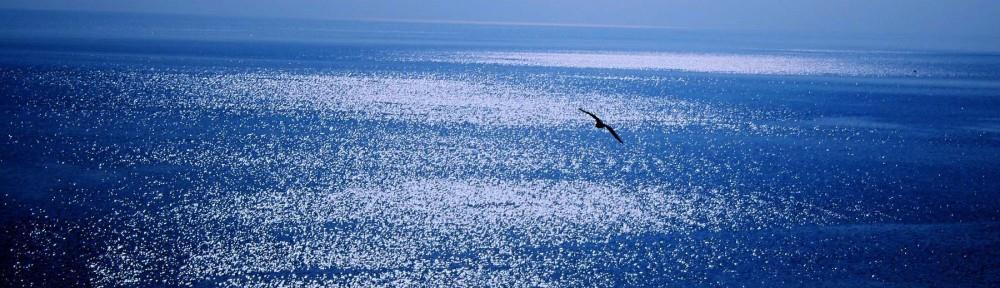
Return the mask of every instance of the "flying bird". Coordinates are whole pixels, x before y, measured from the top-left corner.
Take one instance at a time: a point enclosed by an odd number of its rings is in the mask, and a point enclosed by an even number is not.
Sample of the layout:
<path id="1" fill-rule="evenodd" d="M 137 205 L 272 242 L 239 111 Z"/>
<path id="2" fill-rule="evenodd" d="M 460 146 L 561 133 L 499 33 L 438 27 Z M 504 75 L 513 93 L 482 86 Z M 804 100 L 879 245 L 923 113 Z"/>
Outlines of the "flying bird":
<path id="1" fill-rule="evenodd" d="M 606 129 L 607 129 L 618 142 L 623 143 L 623 142 L 620 137 L 612 127 L 607 125 L 599 118 L 596 115 L 581 108 L 577 108 L 581 111 L 587 114 L 593 118 L 595 119 L 596 123 L 595 122 L 595 127 L 601 129 L 601 128 Z"/>

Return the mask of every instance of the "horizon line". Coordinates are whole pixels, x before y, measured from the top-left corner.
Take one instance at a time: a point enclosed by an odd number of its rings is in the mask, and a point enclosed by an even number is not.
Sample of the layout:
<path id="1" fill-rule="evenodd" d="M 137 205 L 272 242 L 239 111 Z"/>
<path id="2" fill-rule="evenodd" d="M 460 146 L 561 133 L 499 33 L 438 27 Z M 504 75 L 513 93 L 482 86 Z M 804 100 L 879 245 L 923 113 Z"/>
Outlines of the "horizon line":
<path id="1" fill-rule="evenodd" d="M 321 21 L 349 21 L 372 22 L 405 23 L 438 24 L 449 24 L 495 26 L 521 26 L 544 27 L 589 28 L 645 29 L 670 30 L 718 30 L 723 28 L 700 28 L 680 26 L 622 24 L 599 24 L 573 23 L 522 21 L 461 20 L 397 18 L 367 17 L 308 17 L 253 15 L 221 15 L 206 13 L 144 11 L 114 10 L 72 9 L 50 9 L 18 8 L 0 8 L 0 11 L 19 11 L 42 12 L 71 13 L 97 13 L 120 14 L 143 14 L 152 15 L 175 16 L 214 17 L 244 19 L 275 19 Z"/>

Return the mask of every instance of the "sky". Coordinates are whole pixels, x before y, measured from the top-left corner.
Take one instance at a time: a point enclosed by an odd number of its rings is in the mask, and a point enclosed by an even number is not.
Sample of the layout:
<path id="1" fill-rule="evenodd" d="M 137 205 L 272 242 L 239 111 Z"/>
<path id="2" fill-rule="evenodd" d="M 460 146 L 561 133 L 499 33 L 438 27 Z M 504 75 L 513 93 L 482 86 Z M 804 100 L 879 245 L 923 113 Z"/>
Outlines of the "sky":
<path id="1" fill-rule="evenodd" d="M 775 30 L 813 33 L 926 35 L 930 40 L 941 37 L 1000 38 L 1000 1 L 990 0 L 725 0 L 708 1 L 688 0 L 515 0 L 480 1 L 476 0 L 430 0 L 414 1 L 392 0 L 350 0 L 330 1 L 308 0 L 218 0 L 214 1 L 196 0 L 0 0 L 0 9 L 80 10 L 263 17 L 322 19 L 366 19 L 444 21 L 497 22 L 639 26 L 660 26 L 702 29 L 726 29 Z"/>

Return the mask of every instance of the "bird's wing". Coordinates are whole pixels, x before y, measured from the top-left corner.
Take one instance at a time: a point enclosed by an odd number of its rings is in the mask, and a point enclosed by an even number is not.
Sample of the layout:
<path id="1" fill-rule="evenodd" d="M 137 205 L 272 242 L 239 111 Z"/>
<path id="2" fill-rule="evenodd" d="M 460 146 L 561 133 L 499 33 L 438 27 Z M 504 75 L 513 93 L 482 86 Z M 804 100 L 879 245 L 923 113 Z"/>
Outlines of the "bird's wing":
<path id="1" fill-rule="evenodd" d="M 611 126 L 605 126 L 618 142 L 623 143 L 622 139 L 620 137 L 616 132 Z"/>
<path id="2" fill-rule="evenodd" d="M 593 118 L 598 121 L 601 121 L 596 115 L 592 113 L 582 109 L 583 108 L 577 108 L 581 111 L 589 115 Z"/>

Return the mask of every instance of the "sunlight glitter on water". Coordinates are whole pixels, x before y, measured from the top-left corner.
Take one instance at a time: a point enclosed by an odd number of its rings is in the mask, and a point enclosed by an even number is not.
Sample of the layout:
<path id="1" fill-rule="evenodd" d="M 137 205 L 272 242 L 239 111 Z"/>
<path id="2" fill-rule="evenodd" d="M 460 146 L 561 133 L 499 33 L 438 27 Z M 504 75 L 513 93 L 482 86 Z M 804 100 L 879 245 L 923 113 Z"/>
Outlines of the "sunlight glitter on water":
<path id="1" fill-rule="evenodd" d="M 348 113 L 363 118 L 434 123 L 466 123 L 491 126 L 563 126 L 579 119 L 578 107 L 593 107 L 599 112 L 613 114 L 618 123 L 668 125 L 707 125 L 726 120 L 710 107 L 668 97 L 652 98 L 629 95 L 612 95 L 583 91 L 553 91 L 532 87 L 530 83 L 519 85 L 501 82 L 487 78 L 453 79 L 422 75 L 324 75 L 248 74 L 244 75 L 220 75 L 205 82 L 213 84 L 204 87 L 194 86 L 200 98 L 190 100 L 195 105 L 207 108 L 245 108 L 254 107 L 278 110 L 304 109 Z"/>
<path id="2" fill-rule="evenodd" d="M 828 57 L 817 57 L 802 55 L 775 55 L 686 53 L 650 52 L 456 52 L 450 53 L 409 55 L 400 58 L 411 61 L 441 62 L 467 64 L 486 64 L 575 68 L 627 69 L 644 70 L 675 70 L 691 72 L 770 75 L 823 75 L 827 74 L 856 76 L 901 75 L 907 72 L 902 69 L 892 69 L 871 64 Z"/>
<path id="3" fill-rule="evenodd" d="M 233 72 L 224 70 L 207 73 L 113 71 L 34 75 L 35 81 L 99 91 L 39 103 L 53 119 L 105 109 L 117 115 L 106 123 L 133 123 L 141 141 L 117 143 L 105 150 L 101 165 L 146 171 L 168 171 L 166 180 L 143 181 L 125 190 L 136 193 L 105 217 L 119 226 L 89 231 L 106 239 L 97 257 L 88 260 L 97 284 L 112 286 L 174 276 L 176 283 L 240 286 L 364 285 L 422 283 L 445 285 L 451 280 L 484 285 L 565 286 L 614 280 L 605 270 L 609 260 L 665 266 L 673 280 L 683 280 L 688 265 L 716 265 L 735 253 L 692 236 L 702 232 L 745 231 L 837 223 L 858 217 L 847 206 L 834 210 L 795 196 L 799 187 L 775 187 L 768 191 L 746 187 L 760 161 L 710 155 L 712 149 L 735 151 L 742 140 L 730 142 L 707 139 L 704 146 L 683 148 L 670 133 L 720 133 L 730 135 L 785 135 L 799 130 L 764 124 L 785 116 L 675 96 L 584 89 L 566 83 L 590 81 L 655 84 L 668 79 L 660 76 L 623 77 L 583 73 L 506 78 L 475 74 L 421 73 L 291 73 L 279 71 Z M 670 238 L 669 245 L 637 243 L 656 259 L 613 250 L 616 239 L 654 234 Z M 619 146 L 576 108 L 592 109 L 623 132 L 628 146 Z M 101 128 L 100 123 L 73 122 L 79 131 Z M 585 275 L 550 277 L 556 271 L 587 271 Z M 686 80 L 676 79 L 666 85 L 687 85 Z M 162 244 L 175 250 L 161 251 Z"/>
<path id="4" fill-rule="evenodd" d="M 634 174 L 697 178 L 731 168 L 698 155 L 663 154 L 656 148 L 636 148 L 613 155 L 593 148 L 593 140 L 569 136 L 593 125 L 576 107 L 595 107 L 625 129 L 671 130 L 698 129 L 750 133 L 748 112 L 677 99 L 547 88 L 542 83 L 501 81 L 485 77 L 408 74 L 297 74 L 261 72 L 197 76 L 180 73 L 86 75 L 117 89 L 140 92 L 167 87 L 176 93 L 169 97 L 140 93 L 114 95 L 103 104 L 124 111 L 123 120 L 148 118 L 147 109 L 175 111 L 197 123 L 201 119 L 228 120 L 229 129 L 191 134 L 150 143 L 151 147 L 126 153 L 126 164 L 192 168 L 191 184 L 170 192 L 174 201 L 119 219 L 126 227 L 104 232 L 116 235 L 92 263 L 99 284 L 140 283 L 169 258 L 156 248 L 161 235 L 173 235 L 170 241 L 186 243 L 173 253 L 187 260 L 175 270 L 183 281 L 229 285 L 357 285 L 414 281 L 442 284 L 457 279 L 485 285 L 501 283 L 572 285 L 573 281 L 608 281 L 609 274 L 557 279 L 542 277 L 566 261 L 567 255 L 532 252 L 564 245 L 608 245 L 612 237 L 650 233 L 676 235 L 686 242 L 687 233 L 831 223 L 847 217 L 792 198 L 764 194 L 730 185 L 680 184 L 662 179 L 627 180 Z M 640 261 L 634 256 L 581 253 L 574 262 L 594 270 L 610 257 L 624 261 Z M 656 252 L 682 262 L 715 261 L 703 257 L 718 257 L 680 247 Z M 482 267 L 507 267 L 498 275 Z M 294 280 L 300 272 L 311 273 L 311 278 Z M 477 255 L 475 261 L 454 255 Z M 139 193 L 162 184 L 153 182 Z M 143 207 L 142 201 L 125 203 Z"/>

